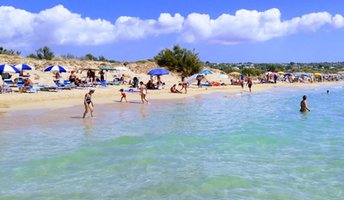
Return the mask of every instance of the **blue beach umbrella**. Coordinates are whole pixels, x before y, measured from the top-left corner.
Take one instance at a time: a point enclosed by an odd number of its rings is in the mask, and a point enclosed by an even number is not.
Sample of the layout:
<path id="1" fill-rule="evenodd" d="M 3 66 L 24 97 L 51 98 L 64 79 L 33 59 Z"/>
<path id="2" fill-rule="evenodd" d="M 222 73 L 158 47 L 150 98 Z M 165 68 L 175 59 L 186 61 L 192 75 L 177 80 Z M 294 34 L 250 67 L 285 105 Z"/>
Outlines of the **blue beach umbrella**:
<path id="1" fill-rule="evenodd" d="M 46 72 L 60 72 L 58 73 L 68 72 L 68 69 L 67 69 L 62 66 L 58 65 L 53 65 L 55 66 L 50 66 L 44 69 L 43 71 Z"/>
<path id="2" fill-rule="evenodd" d="M 17 64 L 19 65 L 15 65 L 14 67 L 21 71 L 22 70 L 35 70 L 35 67 L 25 64 Z"/>
<path id="3" fill-rule="evenodd" d="M 21 73 L 19 72 L 21 71 L 16 68 L 12 66 L 5 64 L 1 65 L 0 66 L 0 74 L 5 73 Z"/>
<path id="4" fill-rule="evenodd" d="M 166 75 L 170 73 L 168 70 L 161 68 L 158 68 L 154 69 L 148 72 L 147 74 L 150 75 L 155 76 Z"/>
<path id="5" fill-rule="evenodd" d="M 213 72 L 209 70 L 203 70 L 199 73 L 201 74 L 208 75 L 209 74 L 213 74 Z"/>

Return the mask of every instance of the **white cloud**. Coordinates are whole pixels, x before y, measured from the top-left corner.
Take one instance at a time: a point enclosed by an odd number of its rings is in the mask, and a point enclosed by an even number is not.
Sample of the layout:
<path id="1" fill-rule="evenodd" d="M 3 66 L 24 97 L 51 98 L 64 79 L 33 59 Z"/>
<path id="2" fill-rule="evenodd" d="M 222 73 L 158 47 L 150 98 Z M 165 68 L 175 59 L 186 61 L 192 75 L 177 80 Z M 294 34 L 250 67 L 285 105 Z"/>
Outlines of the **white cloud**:
<path id="1" fill-rule="evenodd" d="M 167 13 L 162 13 L 157 21 L 152 19 L 148 20 L 141 20 L 140 18 L 124 16 L 119 17 L 114 24 L 115 28 L 114 34 L 115 33 L 116 40 L 122 40 L 139 39 L 144 38 L 150 35 L 157 36 L 163 34 L 167 34 L 179 32 L 182 28 L 182 26 L 184 19 L 180 14 L 176 14 L 173 16 Z"/>
<path id="2" fill-rule="evenodd" d="M 117 41 L 139 39 L 152 35 L 157 36 L 161 34 L 168 34 L 178 32 L 181 30 L 184 19 L 180 14 L 171 15 L 163 12 L 157 20 L 152 19 L 144 20 L 133 17 L 127 17 L 123 16 L 118 18 L 114 23 L 101 19 L 82 18 L 81 15 L 73 13 L 61 5 L 59 5 L 50 9 L 44 10 L 36 14 L 11 7 L 4 6 L 0 6 L 0 23 L 5 25 L 0 33 L 0 45 L 4 45 L 12 47 L 21 46 L 29 46 L 33 44 L 50 45 L 48 44 L 61 45 L 97 45 L 111 43 Z"/>
<path id="3" fill-rule="evenodd" d="M 91 19 L 87 17 L 83 17 L 79 14 L 71 12 L 62 5 L 59 5 L 52 8 L 44 10 L 38 13 L 31 13 L 27 11 L 6 6 L 0 6 L 0 24 L 2 24 L 2 29 L 0 33 L 0 45 L 8 47 L 47 45 L 96 45 L 107 44 L 119 41 L 128 40 L 136 40 L 152 36 L 157 36 L 165 34 L 177 34 L 183 40 L 187 42 L 201 42 L 225 44 L 233 44 L 245 42 L 250 42 L 265 41 L 274 38 L 306 31 L 314 32 L 324 27 L 340 28 L 344 27 L 344 16 L 337 14 L 333 16 L 326 12 L 309 13 L 302 16 L 283 21 L 281 19 L 281 12 L 276 8 L 261 12 L 254 10 L 239 10 L 233 15 L 227 14 L 223 14 L 213 20 L 208 14 L 192 13 L 185 18 L 179 14 L 172 15 L 168 13 L 163 13 L 156 19 L 141 19 L 137 17 L 121 16 L 112 22 L 102 19 Z"/>
<path id="4" fill-rule="evenodd" d="M 281 22 L 281 14 L 279 10 L 275 8 L 269 10 L 262 12 L 246 10 L 238 10 L 235 15 L 223 14 L 215 19 L 211 19 L 209 15 L 194 13 L 190 14 L 186 19 L 182 35 L 183 39 L 188 42 L 197 42 L 204 41 L 213 43 L 230 44 L 245 42 L 265 41 L 276 37 L 280 37 L 291 34 L 303 31 L 316 31 L 326 25 L 331 25 L 335 28 L 339 28 L 344 26 L 343 17 L 340 15 L 336 15 L 333 19 L 329 13 L 325 12 L 312 13 Z"/>
<path id="5" fill-rule="evenodd" d="M 338 14 L 336 14 L 332 19 L 332 25 L 337 28 L 341 28 L 344 27 L 344 17 Z"/>

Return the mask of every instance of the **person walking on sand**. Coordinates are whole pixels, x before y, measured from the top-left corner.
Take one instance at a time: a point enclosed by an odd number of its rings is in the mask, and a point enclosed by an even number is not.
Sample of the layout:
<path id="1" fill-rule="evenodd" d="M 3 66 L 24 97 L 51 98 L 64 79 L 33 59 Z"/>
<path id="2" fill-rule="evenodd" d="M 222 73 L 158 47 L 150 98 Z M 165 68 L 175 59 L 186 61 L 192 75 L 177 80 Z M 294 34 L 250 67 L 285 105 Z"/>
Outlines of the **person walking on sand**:
<path id="1" fill-rule="evenodd" d="M 301 106 L 300 111 L 301 112 L 303 112 L 310 111 L 310 110 L 307 105 L 307 100 L 306 102 L 307 96 L 305 95 L 304 94 L 303 99 L 300 104 L 300 108 Z"/>
<path id="2" fill-rule="evenodd" d="M 140 92 L 141 100 L 144 105 L 145 101 L 147 104 L 149 103 L 147 99 L 146 98 L 147 92 L 147 88 L 141 80 L 140 85 Z"/>
<path id="3" fill-rule="evenodd" d="M 88 93 L 85 94 L 84 98 L 84 102 L 85 110 L 83 114 L 83 118 L 85 118 L 87 113 L 88 113 L 89 110 L 92 118 L 93 117 L 94 105 L 92 101 L 92 95 L 95 91 L 95 89 L 93 88 L 91 88 Z"/>
<path id="4" fill-rule="evenodd" d="M 188 84 L 187 82 L 183 82 L 178 85 L 181 85 L 181 89 L 178 91 L 182 92 L 183 88 L 185 90 L 185 94 L 187 94 L 187 90 Z"/>
<path id="5" fill-rule="evenodd" d="M 247 83 L 249 90 L 250 94 L 252 91 L 251 89 L 253 84 L 251 77 L 248 77 L 247 79 Z"/>

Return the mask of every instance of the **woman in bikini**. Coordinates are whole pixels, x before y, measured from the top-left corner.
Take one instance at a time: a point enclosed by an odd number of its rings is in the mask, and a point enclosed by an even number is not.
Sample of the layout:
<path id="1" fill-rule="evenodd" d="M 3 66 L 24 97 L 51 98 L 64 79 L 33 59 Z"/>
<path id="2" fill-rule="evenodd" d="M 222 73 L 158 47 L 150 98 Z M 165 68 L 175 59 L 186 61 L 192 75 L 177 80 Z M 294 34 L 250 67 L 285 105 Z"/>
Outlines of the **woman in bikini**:
<path id="1" fill-rule="evenodd" d="M 90 110 L 91 117 L 93 117 L 94 105 L 92 101 L 92 95 L 95 91 L 95 89 L 91 88 L 89 92 L 85 94 L 84 101 L 85 110 L 83 114 L 83 118 L 85 118 L 87 113 L 88 113 L 88 110 Z"/>
<path id="2" fill-rule="evenodd" d="M 147 91 L 147 87 L 144 85 L 142 81 L 140 83 L 140 92 L 141 100 L 144 105 L 145 101 L 148 105 L 148 100 L 146 98 Z"/>

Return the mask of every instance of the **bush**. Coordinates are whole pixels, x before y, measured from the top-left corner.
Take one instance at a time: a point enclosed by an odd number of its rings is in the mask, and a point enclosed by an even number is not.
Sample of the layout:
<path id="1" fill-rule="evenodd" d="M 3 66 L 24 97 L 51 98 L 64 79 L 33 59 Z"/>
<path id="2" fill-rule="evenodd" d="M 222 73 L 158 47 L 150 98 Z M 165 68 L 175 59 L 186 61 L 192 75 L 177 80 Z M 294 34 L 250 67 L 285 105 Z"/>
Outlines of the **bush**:
<path id="1" fill-rule="evenodd" d="M 167 67 L 170 71 L 174 71 L 178 72 L 182 74 L 182 76 L 189 76 L 193 74 L 197 73 L 201 70 L 202 63 L 199 59 L 198 54 L 193 51 L 188 50 L 184 48 L 182 48 L 178 45 L 175 45 L 171 51 L 171 49 L 167 49 L 160 51 L 158 55 L 154 58 L 158 65 L 165 67 Z"/>

